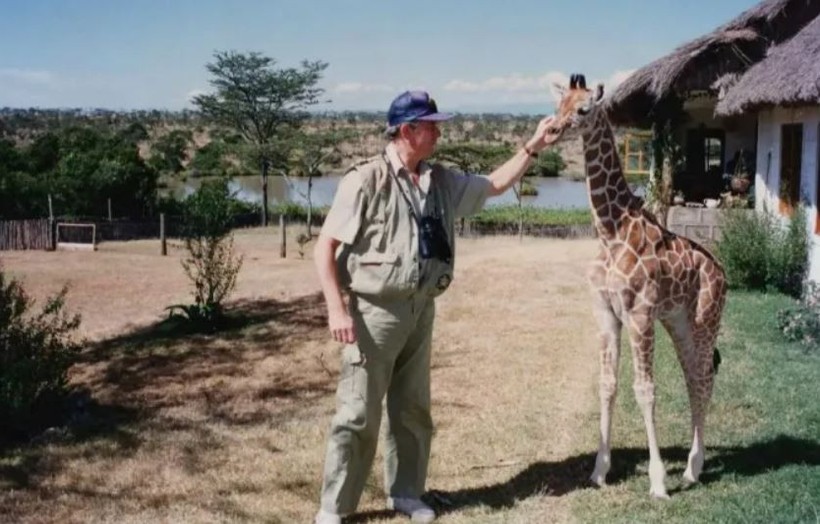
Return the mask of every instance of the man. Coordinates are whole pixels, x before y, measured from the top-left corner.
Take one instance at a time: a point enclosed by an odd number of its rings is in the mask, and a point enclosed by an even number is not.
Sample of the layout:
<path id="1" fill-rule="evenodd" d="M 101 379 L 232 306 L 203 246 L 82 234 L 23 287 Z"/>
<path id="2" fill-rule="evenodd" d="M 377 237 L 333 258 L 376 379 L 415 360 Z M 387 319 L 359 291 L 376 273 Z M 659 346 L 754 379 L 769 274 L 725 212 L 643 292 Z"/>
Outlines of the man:
<path id="1" fill-rule="evenodd" d="M 455 218 L 479 212 L 487 197 L 503 193 L 522 176 L 538 153 L 558 138 L 548 132 L 552 118 L 541 119 L 533 136 L 506 162 L 488 176 L 467 176 L 424 161 L 433 154 L 439 134 L 438 123 L 452 116 L 438 111 L 435 102 L 423 91 L 405 91 L 389 107 L 387 133 L 390 140 L 382 154 L 356 165 L 343 177 L 314 249 L 315 261 L 328 311 L 332 339 L 345 344 L 337 393 L 337 411 L 333 419 L 328 440 L 320 509 L 314 521 L 319 524 L 340 524 L 341 517 L 355 511 L 375 454 L 383 401 L 386 395 L 387 426 L 384 476 L 388 507 L 411 517 L 414 522 L 432 522 L 436 513 L 420 500 L 425 488 L 432 430 L 430 411 L 430 359 L 435 297 L 445 291 L 453 277 Z M 346 307 L 342 294 L 344 288 L 350 296 Z"/>

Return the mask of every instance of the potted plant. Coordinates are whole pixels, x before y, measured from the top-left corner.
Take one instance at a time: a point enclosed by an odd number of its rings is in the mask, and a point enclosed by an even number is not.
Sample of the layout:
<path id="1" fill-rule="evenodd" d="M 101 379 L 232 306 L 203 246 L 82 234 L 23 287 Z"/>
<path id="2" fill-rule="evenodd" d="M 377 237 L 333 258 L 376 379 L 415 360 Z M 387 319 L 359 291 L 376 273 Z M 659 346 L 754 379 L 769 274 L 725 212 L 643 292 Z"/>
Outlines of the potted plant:
<path id="1" fill-rule="evenodd" d="M 734 163 L 734 167 L 730 181 L 730 189 L 736 194 L 743 195 L 748 191 L 751 184 L 752 175 L 751 162 L 747 157 L 747 153 L 741 148 L 736 154 L 736 158 Z"/>

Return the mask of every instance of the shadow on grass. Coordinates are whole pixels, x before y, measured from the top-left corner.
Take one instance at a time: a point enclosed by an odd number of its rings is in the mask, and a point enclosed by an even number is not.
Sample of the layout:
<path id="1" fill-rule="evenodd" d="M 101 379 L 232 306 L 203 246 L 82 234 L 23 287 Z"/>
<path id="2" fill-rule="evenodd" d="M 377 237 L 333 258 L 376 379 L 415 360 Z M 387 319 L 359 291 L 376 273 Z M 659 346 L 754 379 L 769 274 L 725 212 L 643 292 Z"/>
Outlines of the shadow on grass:
<path id="1" fill-rule="evenodd" d="M 106 441 L 105 450 L 116 449 L 116 454 L 122 456 L 132 455 L 140 446 L 142 439 L 122 426 L 134 420 L 137 415 L 136 410 L 124 407 L 103 405 L 88 399 L 86 394 L 76 392 L 65 399 L 63 414 L 50 428 L 41 428 L 37 433 L 4 433 L 0 439 L 0 459 L 15 458 L 0 465 L 0 490 L 36 488 L 37 479 L 56 472 L 62 468 L 69 456 L 57 456 L 48 451 L 49 446 L 56 444 L 98 440 Z"/>
<path id="2" fill-rule="evenodd" d="M 119 337 L 101 342 L 84 354 L 81 363 L 92 367 L 102 364 L 105 370 L 87 378 L 86 385 L 95 391 L 108 390 L 116 397 L 140 391 L 143 407 L 157 408 L 180 404 L 190 400 L 190 395 L 204 396 L 207 403 L 224 401 L 225 390 L 187 387 L 173 395 L 162 395 L 172 382 L 193 386 L 199 381 L 218 379 L 227 380 L 247 376 L 254 364 L 274 354 L 286 354 L 296 348 L 298 343 L 323 334 L 326 323 L 321 294 L 313 294 L 286 301 L 269 300 L 237 302 L 228 310 L 225 328 L 215 333 L 190 333 L 176 321 L 163 321 Z M 304 389 L 311 390 L 318 385 L 314 383 L 301 384 L 274 376 L 265 391 L 257 394 L 260 399 L 281 396 L 298 396 Z"/>
<path id="3" fill-rule="evenodd" d="M 113 350 L 123 350 L 138 351 L 160 345 L 166 345 L 181 341 L 205 343 L 212 338 L 227 340 L 237 340 L 248 336 L 251 342 L 270 341 L 264 336 L 269 333 L 253 332 L 249 334 L 244 331 L 257 326 L 261 326 L 273 322 L 290 326 L 295 329 L 294 335 L 300 335 L 326 325 L 321 294 L 317 293 L 294 298 L 288 301 L 268 300 L 253 301 L 245 300 L 234 302 L 226 310 L 224 324 L 219 331 L 210 333 L 193 331 L 183 322 L 177 319 L 169 318 L 154 324 L 137 329 L 124 335 L 103 341 L 95 345 L 85 356 L 86 360 L 93 361 L 104 358 Z"/>
<path id="4" fill-rule="evenodd" d="M 432 490 L 424 496 L 439 515 L 477 506 L 482 506 L 500 510 L 513 507 L 517 501 L 535 496 L 562 496 L 580 489 L 593 487 L 588 478 L 595 464 L 595 453 L 586 453 L 555 462 L 536 462 L 506 481 L 498 484 L 447 492 Z M 809 440 L 780 435 L 773 439 L 759 442 L 748 446 L 721 446 L 709 448 L 704 470 L 699 480 L 705 486 L 718 481 L 725 475 L 750 476 L 762 474 L 792 465 L 820 466 L 820 441 Z M 616 484 L 637 476 L 646 476 L 645 465 L 648 460 L 648 451 L 644 448 L 617 448 L 612 451 L 613 466 L 608 477 L 608 484 Z M 668 447 L 660 450 L 667 465 L 673 462 L 686 462 L 689 450 L 681 447 Z M 344 522 L 365 522 L 382 518 L 393 513 L 380 511 L 357 514 Z"/>
<path id="5" fill-rule="evenodd" d="M 164 432 L 207 432 L 210 420 L 235 425 L 275 422 L 300 406 L 332 394 L 331 377 L 316 364 L 317 372 L 303 373 L 305 365 L 291 374 L 273 364 L 259 371 L 259 362 L 273 355 L 288 358 L 306 340 L 326 338 L 326 321 L 321 294 L 312 294 L 285 301 L 269 300 L 236 302 L 227 310 L 229 324 L 219 333 L 191 334 L 172 328 L 166 320 L 93 345 L 85 351 L 72 371 L 76 390 L 55 410 L 59 413 L 37 432 L 22 433 L 15 438 L 0 438 L 0 488 L 30 488 L 37 484 L 36 478 L 61 470 L 79 453 L 130 456 L 142 445 L 141 431 L 148 429 Z M 184 410 L 204 408 L 205 420 L 168 419 L 157 414 L 160 409 L 178 406 Z M 197 440 L 207 445 L 207 435 Z M 84 451 L 74 445 L 85 443 Z"/>

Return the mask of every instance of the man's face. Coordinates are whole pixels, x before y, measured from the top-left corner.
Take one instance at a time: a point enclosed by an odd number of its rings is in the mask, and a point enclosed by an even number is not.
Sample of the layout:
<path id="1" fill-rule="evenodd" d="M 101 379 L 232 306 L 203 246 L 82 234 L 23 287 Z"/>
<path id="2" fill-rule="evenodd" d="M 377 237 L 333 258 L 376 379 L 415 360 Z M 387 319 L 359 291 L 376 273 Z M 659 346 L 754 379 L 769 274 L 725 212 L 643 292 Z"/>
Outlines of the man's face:
<path id="1" fill-rule="evenodd" d="M 422 158 L 428 158 L 433 154 L 438 139 L 441 133 L 436 122 L 426 121 L 418 121 L 407 124 L 408 132 L 406 136 L 409 144 Z"/>

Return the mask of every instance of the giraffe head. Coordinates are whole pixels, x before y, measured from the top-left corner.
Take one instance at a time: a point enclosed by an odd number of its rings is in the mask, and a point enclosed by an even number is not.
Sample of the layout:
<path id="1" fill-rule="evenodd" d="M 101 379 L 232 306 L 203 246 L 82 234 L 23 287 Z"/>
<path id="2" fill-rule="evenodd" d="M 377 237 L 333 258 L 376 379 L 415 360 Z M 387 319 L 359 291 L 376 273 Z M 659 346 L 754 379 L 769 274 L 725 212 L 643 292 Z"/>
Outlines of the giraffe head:
<path id="1" fill-rule="evenodd" d="M 592 125 L 594 115 L 603 97 L 603 84 L 598 84 L 595 91 L 587 89 L 585 75 L 573 74 L 570 79 L 569 88 L 559 85 L 555 85 L 560 95 L 560 101 L 556 113 L 556 122 L 553 127 L 555 131 L 562 134 L 566 131 L 572 130 L 574 134 L 578 132 L 583 132 Z"/>

